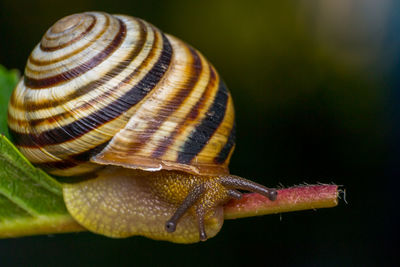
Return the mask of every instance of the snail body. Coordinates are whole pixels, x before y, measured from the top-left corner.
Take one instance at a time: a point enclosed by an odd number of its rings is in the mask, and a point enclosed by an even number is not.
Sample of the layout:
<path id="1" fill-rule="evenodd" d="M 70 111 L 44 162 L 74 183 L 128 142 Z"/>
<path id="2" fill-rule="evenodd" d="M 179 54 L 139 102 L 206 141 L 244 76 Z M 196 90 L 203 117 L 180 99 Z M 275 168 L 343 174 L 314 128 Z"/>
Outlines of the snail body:
<path id="1" fill-rule="evenodd" d="M 56 176 L 81 177 L 63 185 L 64 202 L 72 216 L 85 227 L 94 232 L 113 237 L 123 237 L 133 235 L 144 235 L 152 238 L 185 243 L 196 242 L 214 236 L 222 226 L 223 218 L 222 205 L 232 197 L 240 198 L 239 189 L 255 191 L 274 199 L 277 192 L 247 180 L 229 174 L 228 166 L 235 144 L 234 110 L 231 96 L 224 83 L 212 65 L 196 50 L 173 36 L 163 33 L 152 25 L 140 19 L 122 15 L 111 15 L 100 12 L 86 12 L 65 17 L 54 24 L 46 33 L 29 57 L 24 74 L 14 91 L 9 104 L 8 125 L 17 147 L 31 162 Z"/>

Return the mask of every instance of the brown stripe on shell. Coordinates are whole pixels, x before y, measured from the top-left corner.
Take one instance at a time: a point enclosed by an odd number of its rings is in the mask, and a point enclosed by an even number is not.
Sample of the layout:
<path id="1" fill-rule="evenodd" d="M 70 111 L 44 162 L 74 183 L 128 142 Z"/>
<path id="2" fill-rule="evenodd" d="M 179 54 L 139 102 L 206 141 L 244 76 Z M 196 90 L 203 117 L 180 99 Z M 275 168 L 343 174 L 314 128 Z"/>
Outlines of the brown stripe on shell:
<path id="1" fill-rule="evenodd" d="M 178 135 L 182 132 L 185 125 L 196 120 L 199 116 L 200 112 L 204 107 L 208 99 L 212 94 L 214 90 L 214 86 L 217 79 L 217 75 L 213 67 L 209 64 L 210 74 L 209 81 L 202 95 L 196 103 L 192 108 L 188 114 L 171 133 L 153 152 L 152 155 L 153 158 L 161 158 L 173 143 Z"/>
<path id="2" fill-rule="evenodd" d="M 42 51 L 50 52 L 58 50 L 66 47 L 81 39 L 91 31 L 94 27 L 97 21 L 96 17 L 92 15 L 89 14 L 88 16 L 92 17 L 93 19 L 92 23 L 79 35 L 67 42 L 57 46 L 51 47 L 47 47 L 43 45 L 43 41 L 42 43 L 41 41 L 40 48 Z"/>
<path id="3" fill-rule="evenodd" d="M 38 167 L 51 174 L 55 175 L 59 177 L 66 176 L 70 177 L 71 176 L 82 176 L 82 175 L 91 177 L 94 172 L 105 167 L 103 166 L 89 162 L 78 163 L 71 161 L 59 161 L 57 162 L 37 163 L 33 164 Z"/>
<path id="4" fill-rule="evenodd" d="M 104 149 L 104 148 L 109 142 L 109 140 L 93 148 L 87 150 L 78 154 L 73 155 L 65 159 L 58 161 L 35 163 L 36 166 L 45 169 L 49 172 L 53 169 L 59 170 L 63 170 L 79 166 L 79 165 L 89 161 L 89 160 L 92 156 L 97 154 Z"/>
<path id="5" fill-rule="evenodd" d="M 178 153 L 178 157 L 177 160 L 179 163 L 186 164 L 190 163 L 202 150 L 210 141 L 214 134 L 220 126 L 223 121 L 225 117 L 229 95 L 228 91 L 224 83 L 220 78 L 218 89 L 210 107 L 208 109 L 205 116 L 202 120 L 195 128 L 186 139 L 185 143 L 182 145 L 181 149 Z"/>
<path id="6" fill-rule="evenodd" d="M 202 64 L 201 59 L 197 51 L 195 51 L 192 47 L 188 46 L 192 57 L 191 68 L 186 72 L 189 73 L 189 77 L 186 81 L 180 88 L 176 88 L 176 92 L 174 96 L 159 109 L 162 111 L 153 115 L 158 118 L 158 119 L 150 123 L 147 127 L 142 134 L 138 134 L 136 141 L 131 143 L 128 145 L 134 149 L 133 153 L 140 150 L 157 131 L 162 124 L 167 120 L 169 116 L 181 106 L 184 102 L 184 101 L 194 89 L 199 78 L 202 70 Z"/>
<path id="7" fill-rule="evenodd" d="M 89 42 L 83 46 L 75 50 L 56 59 L 48 60 L 36 60 L 31 53 L 28 59 L 28 63 L 26 67 L 30 72 L 34 72 L 35 71 L 30 68 L 29 69 L 29 64 L 35 65 L 38 66 L 44 66 L 56 63 L 62 61 L 75 55 L 79 53 L 89 47 L 105 33 L 110 24 L 110 20 L 108 16 L 106 16 L 106 21 L 104 26 L 98 34 Z"/>
<path id="8" fill-rule="evenodd" d="M 115 100 L 107 106 L 85 117 L 66 125 L 36 134 L 20 133 L 10 129 L 10 133 L 14 136 L 17 145 L 27 147 L 34 147 L 59 144 L 73 140 L 115 119 L 141 101 L 148 93 L 152 91 L 168 69 L 172 55 L 172 47 L 165 35 L 161 33 L 163 40 L 163 49 L 157 61 L 152 68 L 143 78 L 121 97 Z M 120 85 L 126 84 L 139 70 L 135 70 L 131 75 L 132 77 L 127 77 Z M 95 102 L 102 101 L 101 98 Z M 154 48 L 150 54 L 154 53 Z M 118 89 L 119 85 L 114 90 Z M 147 64 L 150 64 L 148 60 Z"/>
<path id="9" fill-rule="evenodd" d="M 51 162 L 35 163 L 35 166 L 40 168 L 46 171 L 47 172 L 52 172 L 50 171 L 54 169 L 59 170 L 63 170 L 78 166 L 79 164 L 79 162 L 72 160 L 68 160 L 70 159 L 66 160 Z"/>
<path id="10" fill-rule="evenodd" d="M 231 151 L 234 147 L 235 146 L 236 134 L 236 123 L 234 122 L 231 130 L 226 143 L 225 144 L 214 159 L 214 163 L 219 164 L 223 164 L 227 159 L 231 153 Z"/>
<path id="11" fill-rule="evenodd" d="M 41 109 L 49 108 L 53 108 L 64 104 L 68 102 L 78 98 L 90 92 L 96 88 L 100 87 L 113 78 L 123 72 L 136 57 L 141 51 L 143 49 L 148 31 L 142 21 L 139 20 L 140 26 L 140 32 L 137 46 L 134 47 L 126 59 L 123 60 L 116 66 L 97 80 L 93 81 L 86 85 L 76 89 L 71 94 L 67 95 L 61 99 L 52 101 L 51 102 L 47 100 L 43 101 L 26 101 L 23 109 L 27 111 L 35 111 Z M 47 120 L 59 119 L 65 116 L 68 112 L 65 112 L 50 118 L 39 119 L 30 121 L 32 125 L 36 125 L 42 123 Z"/>
<path id="12" fill-rule="evenodd" d="M 37 79 L 26 76 L 24 81 L 26 86 L 32 89 L 40 89 L 57 85 L 73 79 L 83 74 L 97 66 L 107 58 L 120 46 L 124 39 L 126 35 L 126 26 L 122 20 L 118 19 L 120 25 L 119 30 L 117 34 L 114 38 L 112 42 L 102 51 L 88 61 L 78 66 L 63 73 L 50 77 L 41 79 Z"/>

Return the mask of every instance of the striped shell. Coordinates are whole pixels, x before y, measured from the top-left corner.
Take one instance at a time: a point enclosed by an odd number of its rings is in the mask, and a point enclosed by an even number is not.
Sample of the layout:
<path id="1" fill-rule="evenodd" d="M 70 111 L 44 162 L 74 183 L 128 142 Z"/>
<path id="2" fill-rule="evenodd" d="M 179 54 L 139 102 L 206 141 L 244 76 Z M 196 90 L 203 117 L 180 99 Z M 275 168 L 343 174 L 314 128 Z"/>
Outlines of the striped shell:
<path id="1" fill-rule="evenodd" d="M 228 173 L 228 165 L 235 143 L 234 111 L 231 96 L 213 66 L 197 51 L 173 36 L 165 34 L 147 22 L 133 17 L 95 12 L 90 12 L 69 16 L 59 21 L 49 29 L 29 57 L 24 74 L 13 93 L 10 101 L 8 118 L 9 128 L 20 151 L 32 162 L 53 174 L 64 176 L 78 175 L 93 171 L 103 164 L 107 164 L 152 171 L 164 169 L 184 171 L 195 174 L 207 175 Z"/>

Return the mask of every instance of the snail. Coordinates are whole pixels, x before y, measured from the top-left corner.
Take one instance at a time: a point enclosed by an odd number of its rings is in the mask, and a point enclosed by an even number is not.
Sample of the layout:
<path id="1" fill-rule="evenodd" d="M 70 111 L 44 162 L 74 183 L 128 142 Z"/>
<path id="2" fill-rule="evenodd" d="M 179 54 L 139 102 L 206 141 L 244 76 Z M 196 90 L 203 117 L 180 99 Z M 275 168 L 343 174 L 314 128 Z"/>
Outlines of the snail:
<path id="1" fill-rule="evenodd" d="M 183 243 L 203 241 L 218 234 L 223 222 L 223 206 L 230 198 L 240 198 L 242 194 L 240 190 L 257 192 L 275 201 L 277 191 L 229 173 L 228 165 L 235 146 L 235 127 L 233 102 L 227 87 L 214 68 L 201 53 L 177 38 L 164 33 L 149 23 L 137 18 L 124 15 L 112 15 L 101 12 L 87 12 L 68 16 L 58 21 L 48 30 L 29 56 L 24 74 L 12 93 L 8 110 L 8 126 L 16 146 L 33 164 L 58 177 L 63 177 L 63 196 L 67 209 L 75 220 L 90 231 L 112 237 L 122 237 L 141 235 L 155 239 Z"/>

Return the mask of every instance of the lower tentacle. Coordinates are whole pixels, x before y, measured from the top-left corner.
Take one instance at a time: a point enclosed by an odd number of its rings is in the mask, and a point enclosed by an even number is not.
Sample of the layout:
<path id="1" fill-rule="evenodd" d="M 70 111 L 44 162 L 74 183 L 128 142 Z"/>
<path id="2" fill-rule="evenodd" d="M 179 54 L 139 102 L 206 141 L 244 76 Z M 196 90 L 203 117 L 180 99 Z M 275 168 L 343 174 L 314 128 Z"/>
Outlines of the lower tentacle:
<path id="1" fill-rule="evenodd" d="M 196 210 L 197 219 L 199 230 L 199 238 L 201 241 L 205 241 L 207 240 L 207 236 L 205 228 L 204 217 L 205 219 L 205 214 L 204 207 L 202 206 L 198 206 L 198 207 Z"/>
<path id="2" fill-rule="evenodd" d="M 173 232 L 176 230 L 176 226 L 179 220 L 187 211 L 190 208 L 199 200 L 205 191 L 205 187 L 204 184 L 199 184 L 191 191 L 189 193 L 182 203 L 178 208 L 173 215 L 166 223 L 166 228 L 167 232 Z"/>

